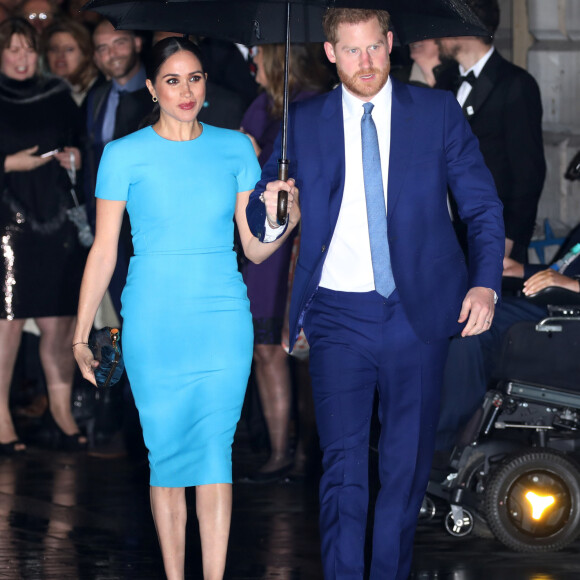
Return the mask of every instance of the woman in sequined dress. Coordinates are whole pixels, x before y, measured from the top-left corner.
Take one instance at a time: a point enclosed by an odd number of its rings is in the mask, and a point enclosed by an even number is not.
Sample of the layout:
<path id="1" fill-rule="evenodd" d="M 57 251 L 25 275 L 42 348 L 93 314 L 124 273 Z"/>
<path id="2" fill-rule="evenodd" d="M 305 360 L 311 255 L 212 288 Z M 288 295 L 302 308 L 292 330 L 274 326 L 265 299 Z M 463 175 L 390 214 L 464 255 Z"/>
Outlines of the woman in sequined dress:
<path id="1" fill-rule="evenodd" d="M 26 21 L 13 18 L 0 24 L 0 225 L 0 281 L 2 290 L 0 309 L 0 456 L 24 452 L 25 446 L 18 438 L 9 410 L 9 391 L 25 319 L 34 318 L 40 330 L 40 357 L 46 380 L 52 417 L 60 431 L 60 441 L 64 449 L 78 449 L 86 446 L 86 439 L 80 433 L 71 411 L 71 393 L 74 370 L 74 359 L 70 350 L 81 278 L 86 254 L 78 242 L 77 231 L 66 212 L 73 204 L 67 170 L 71 167 L 71 154 L 77 169 L 80 165 L 80 152 L 73 144 L 78 143 L 82 128 L 80 113 L 70 95 L 70 87 L 61 79 L 38 75 L 37 33 Z"/>

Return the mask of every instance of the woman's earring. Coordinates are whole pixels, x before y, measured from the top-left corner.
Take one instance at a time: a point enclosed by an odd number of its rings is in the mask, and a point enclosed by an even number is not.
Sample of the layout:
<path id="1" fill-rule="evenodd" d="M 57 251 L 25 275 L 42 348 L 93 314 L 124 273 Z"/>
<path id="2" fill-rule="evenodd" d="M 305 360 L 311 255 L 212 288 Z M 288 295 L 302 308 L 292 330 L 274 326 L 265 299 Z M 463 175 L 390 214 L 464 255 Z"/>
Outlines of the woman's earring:
<path id="1" fill-rule="evenodd" d="M 158 98 L 155 96 L 153 96 L 152 99 L 153 102 L 156 103 L 158 102 Z"/>

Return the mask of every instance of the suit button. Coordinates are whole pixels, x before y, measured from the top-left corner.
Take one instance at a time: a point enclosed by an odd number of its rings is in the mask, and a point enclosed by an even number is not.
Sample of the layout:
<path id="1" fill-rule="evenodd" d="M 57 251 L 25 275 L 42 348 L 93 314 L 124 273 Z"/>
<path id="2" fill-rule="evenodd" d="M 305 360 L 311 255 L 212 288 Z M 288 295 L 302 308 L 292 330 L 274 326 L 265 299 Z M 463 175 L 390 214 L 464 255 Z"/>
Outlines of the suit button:
<path id="1" fill-rule="evenodd" d="M 321 249 L 322 253 L 324 253 L 326 249 L 326 247 L 324 244 Z"/>

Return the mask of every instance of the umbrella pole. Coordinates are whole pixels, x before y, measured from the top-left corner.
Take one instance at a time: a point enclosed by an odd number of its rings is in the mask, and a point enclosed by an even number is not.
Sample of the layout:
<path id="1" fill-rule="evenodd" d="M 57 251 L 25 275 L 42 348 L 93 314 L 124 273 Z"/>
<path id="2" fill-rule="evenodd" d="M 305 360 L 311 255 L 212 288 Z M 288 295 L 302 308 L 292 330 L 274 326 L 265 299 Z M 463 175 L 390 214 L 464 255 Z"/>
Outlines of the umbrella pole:
<path id="1" fill-rule="evenodd" d="M 287 181 L 289 176 L 289 161 L 287 158 L 287 137 L 288 115 L 289 85 L 289 67 L 290 45 L 290 20 L 291 4 L 287 1 L 286 41 L 285 52 L 284 85 L 283 108 L 282 133 L 281 140 L 281 156 L 278 162 L 278 178 L 283 181 Z M 277 221 L 280 226 L 286 224 L 287 215 L 288 193 L 285 191 L 279 191 L 278 195 L 277 216 Z"/>

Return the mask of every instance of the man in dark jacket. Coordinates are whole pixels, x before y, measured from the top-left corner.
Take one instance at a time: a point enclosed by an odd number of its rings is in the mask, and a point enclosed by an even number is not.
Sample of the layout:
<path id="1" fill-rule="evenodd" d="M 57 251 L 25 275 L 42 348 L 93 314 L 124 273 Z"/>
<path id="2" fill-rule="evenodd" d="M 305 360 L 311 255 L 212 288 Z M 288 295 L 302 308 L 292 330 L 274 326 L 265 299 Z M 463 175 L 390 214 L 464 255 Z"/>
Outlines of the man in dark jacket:
<path id="1" fill-rule="evenodd" d="M 543 186 L 546 171 L 542 135 L 542 107 L 538 85 L 530 74 L 504 59 L 493 46 L 492 38 L 499 24 L 499 8 L 497 0 L 466 0 L 468 4 L 490 32 L 490 37 L 458 37 L 438 39 L 442 58 L 454 58 L 459 64 L 461 78 L 458 84 L 456 95 L 474 133 L 478 138 L 484 159 L 493 176 L 501 200 L 504 206 L 504 219 L 506 231 L 506 255 L 521 262 L 527 262 L 527 249 L 533 233 L 538 203 Z"/>

